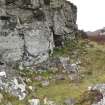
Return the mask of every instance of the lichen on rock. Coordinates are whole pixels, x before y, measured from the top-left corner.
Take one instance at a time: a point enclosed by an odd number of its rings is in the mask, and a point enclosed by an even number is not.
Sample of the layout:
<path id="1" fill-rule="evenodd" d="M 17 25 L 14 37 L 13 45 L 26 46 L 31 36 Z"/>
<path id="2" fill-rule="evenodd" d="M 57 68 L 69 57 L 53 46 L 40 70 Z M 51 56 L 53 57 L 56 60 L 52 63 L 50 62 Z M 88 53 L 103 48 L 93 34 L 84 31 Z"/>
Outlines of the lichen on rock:
<path id="1" fill-rule="evenodd" d="M 35 64 L 40 63 L 48 59 L 49 55 L 49 54 L 53 52 L 53 48 L 57 46 L 62 46 L 63 43 L 65 39 L 66 35 L 73 33 L 77 28 L 76 21 L 77 10 L 76 6 L 69 2 L 65 0 L 4 0 L 0 0 L 0 10 L 0 57 L 2 61 L 7 63 L 12 62 L 22 62 L 24 66 L 29 66 Z"/>

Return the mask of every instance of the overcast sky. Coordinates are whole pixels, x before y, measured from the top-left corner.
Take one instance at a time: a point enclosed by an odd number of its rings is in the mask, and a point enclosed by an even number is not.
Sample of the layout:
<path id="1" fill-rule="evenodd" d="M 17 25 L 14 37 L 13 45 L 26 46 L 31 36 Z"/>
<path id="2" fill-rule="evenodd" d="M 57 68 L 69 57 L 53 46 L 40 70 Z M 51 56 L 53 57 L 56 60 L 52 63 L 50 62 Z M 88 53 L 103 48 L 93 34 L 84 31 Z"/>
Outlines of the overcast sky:
<path id="1" fill-rule="evenodd" d="M 69 0 L 72 2 L 77 5 L 78 9 L 78 18 L 77 22 L 79 29 L 84 29 L 86 31 L 91 31 L 105 27 L 105 0 Z"/>

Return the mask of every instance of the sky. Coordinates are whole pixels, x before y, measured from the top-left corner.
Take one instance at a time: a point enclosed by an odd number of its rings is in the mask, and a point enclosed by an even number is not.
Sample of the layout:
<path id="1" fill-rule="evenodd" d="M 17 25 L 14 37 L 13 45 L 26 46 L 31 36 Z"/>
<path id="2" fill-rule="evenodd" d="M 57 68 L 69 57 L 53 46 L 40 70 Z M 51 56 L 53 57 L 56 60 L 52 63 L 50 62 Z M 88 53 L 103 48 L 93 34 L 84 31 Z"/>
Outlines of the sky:
<path id="1" fill-rule="evenodd" d="M 70 1 L 76 5 L 77 5 L 78 11 L 77 22 L 79 30 L 80 29 L 82 29 L 86 31 L 94 31 L 98 29 L 100 29 L 104 27 L 105 27 L 105 0 L 67 0 Z"/>

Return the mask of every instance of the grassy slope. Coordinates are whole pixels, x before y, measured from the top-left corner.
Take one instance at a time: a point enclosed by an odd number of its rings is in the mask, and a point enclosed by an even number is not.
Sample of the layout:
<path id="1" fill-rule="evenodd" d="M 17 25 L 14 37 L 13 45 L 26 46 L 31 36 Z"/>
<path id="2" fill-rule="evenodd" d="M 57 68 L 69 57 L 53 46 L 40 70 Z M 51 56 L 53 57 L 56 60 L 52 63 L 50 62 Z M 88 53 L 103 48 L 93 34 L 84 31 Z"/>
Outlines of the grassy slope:
<path id="1" fill-rule="evenodd" d="M 89 45 L 90 43 L 93 47 L 88 48 L 84 49 L 86 50 L 86 54 L 81 55 L 81 60 L 82 62 L 80 70 L 82 76 L 83 74 L 84 78 L 81 81 L 79 85 L 78 83 L 78 87 L 75 83 L 73 84 L 72 82 L 72 84 L 68 81 L 63 82 L 58 84 L 51 85 L 47 88 L 41 88 L 38 90 L 38 94 L 39 96 L 46 95 L 52 98 L 58 102 L 63 102 L 64 99 L 71 97 L 77 98 L 78 99 L 83 92 L 87 90 L 88 86 L 90 86 L 94 84 L 101 83 L 105 83 L 105 46 L 103 45 L 98 45 L 98 44 L 94 42 L 90 42 Z"/>
<path id="2" fill-rule="evenodd" d="M 100 45 L 94 42 L 90 42 L 88 43 L 94 47 L 89 47 L 85 48 L 85 52 L 84 54 L 80 54 L 80 58 L 82 62 L 80 70 L 80 74 L 81 74 L 83 78 L 82 79 L 78 85 L 74 83 L 72 83 L 68 80 L 62 81 L 58 81 L 55 85 L 53 82 L 50 86 L 43 88 L 45 87 L 41 88 L 43 87 L 38 87 L 38 88 L 37 92 L 32 92 L 33 95 L 36 95 L 41 98 L 44 96 L 47 96 L 53 100 L 54 100 L 58 103 L 59 103 L 58 105 L 61 103 L 63 103 L 64 100 L 70 97 L 73 97 L 77 99 L 77 100 L 79 99 L 81 94 L 85 91 L 87 90 L 88 86 L 99 83 L 105 83 L 105 45 Z M 13 105 L 26 105 L 25 102 L 25 101 L 22 103 L 18 103 L 16 100 L 16 104 L 14 100 L 13 99 Z M 36 83 L 34 80 L 33 85 L 33 87 Z M 31 95 L 31 94 L 28 97 L 28 99 Z M 48 76 L 48 73 L 47 74 Z M 27 104 L 27 101 L 26 102 Z"/>

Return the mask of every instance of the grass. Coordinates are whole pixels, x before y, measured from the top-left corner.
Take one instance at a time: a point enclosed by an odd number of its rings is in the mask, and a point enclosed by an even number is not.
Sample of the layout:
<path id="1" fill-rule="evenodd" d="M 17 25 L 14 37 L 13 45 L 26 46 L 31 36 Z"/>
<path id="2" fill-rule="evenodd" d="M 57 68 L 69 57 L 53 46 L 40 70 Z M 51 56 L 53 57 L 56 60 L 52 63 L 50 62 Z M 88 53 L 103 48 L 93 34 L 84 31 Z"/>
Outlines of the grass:
<path id="1" fill-rule="evenodd" d="M 86 47 L 87 43 L 86 41 L 80 41 L 78 45 L 75 49 L 78 51 L 78 56 L 82 63 L 80 69 L 80 74 L 82 79 L 81 79 L 80 83 L 76 84 L 77 83 L 72 83 L 71 81 L 67 79 L 63 81 L 59 81 L 59 79 L 56 83 L 52 83 L 47 87 L 41 87 L 36 84 L 40 84 L 40 82 L 32 81 L 32 84 L 30 85 L 37 87 L 37 91 L 35 91 L 29 94 L 29 96 L 22 102 L 18 102 L 15 98 L 15 101 L 13 100 L 10 101 L 14 104 L 12 105 L 26 105 L 28 99 L 33 95 L 40 97 L 41 99 L 45 96 L 46 96 L 52 100 L 53 100 L 59 104 L 57 105 L 63 105 L 64 100 L 71 97 L 76 98 L 74 99 L 79 100 L 81 95 L 87 90 L 88 86 L 94 85 L 100 83 L 105 83 L 105 45 L 98 44 L 95 42 L 88 42 L 88 45 L 91 47 Z M 56 53 L 56 55 L 71 56 L 71 54 L 73 59 L 77 57 L 72 55 L 73 52 L 70 52 L 69 45 L 68 47 L 62 50 L 61 49 L 54 52 L 54 56 Z M 33 74 L 32 72 L 32 76 L 28 73 L 26 73 L 27 75 L 24 76 L 26 76 L 29 74 L 29 78 L 33 78 L 34 76 L 41 75 L 47 78 L 50 76 L 48 75 L 54 75 L 56 74 L 51 74 L 51 72 L 45 72 L 41 74 Z M 65 53 L 64 55 L 62 54 Z M 8 100 L 8 97 L 7 98 Z"/>
<path id="2" fill-rule="evenodd" d="M 81 56 L 80 58 L 82 62 L 80 70 L 81 75 L 83 75 L 84 76 L 80 83 L 79 82 L 78 86 L 74 84 L 72 84 L 67 80 L 64 82 L 58 83 L 60 84 L 55 84 L 51 85 L 47 88 L 41 88 L 39 89 L 37 94 L 40 96 L 46 95 L 47 96 L 52 98 L 57 101 L 55 102 L 61 103 L 67 98 L 72 97 L 76 98 L 78 100 L 80 96 L 83 92 L 87 90 L 88 87 L 99 83 L 105 83 L 105 50 L 104 45 L 100 45 L 94 42 L 90 42 L 88 43 L 94 47 L 91 47 L 85 48 L 85 54 L 81 54 L 80 56 Z"/>
<path id="3" fill-rule="evenodd" d="M 36 95 L 43 96 L 44 95 L 49 97 L 53 100 L 54 100 L 58 103 L 63 103 L 64 100 L 70 97 L 78 98 L 81 94 L 83 92 L 82 88 L 84 88 L 84 86 L 80 85 L 82 86 L 78 85 L 80 86 L 73 85 L 75 84 L 71 84 L 67 81 L 64 81 L 64 82 L 57 84 L 53 84 L 51 85 L 47 88 L 42 88 L 44 89 L 41 88 L 39 89 L 37 93 L 39 93 Z M 80 87 L 81 89 L 82 90 L 79 89 Z"/>

